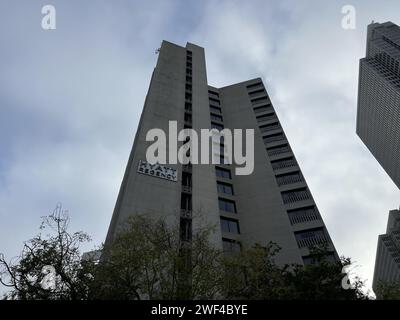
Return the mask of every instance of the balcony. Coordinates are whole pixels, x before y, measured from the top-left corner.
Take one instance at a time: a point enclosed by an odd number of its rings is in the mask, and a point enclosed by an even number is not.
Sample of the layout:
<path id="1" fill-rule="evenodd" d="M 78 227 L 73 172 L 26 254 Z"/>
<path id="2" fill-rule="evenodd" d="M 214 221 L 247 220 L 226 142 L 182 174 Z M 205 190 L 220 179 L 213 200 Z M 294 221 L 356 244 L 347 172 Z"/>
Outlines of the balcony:
<path id="1" fill-rule="evenodd" d="M 312 229 L 301 231 L 295 233 L 295 237 L 298 244 L 299 248 L 303 248 L 306 247 L 311 248 L 315 246 L 322 245 L 330 243 L 330 242 L 323 229 L 324 228 L 315 228 L 317 229 Z"/>
<path id="2" fill-rule="evenodd" d="M 304 180 L 300 172 L 293 172 L 295 173 L 290 173 L 282 175 L 276 176 L 276 180 L 279 187 L 280 186 L 292 184 L 300 182 L 303 182 Z"/>
<path id="3" fill-rule="evenodd" d="M 263 137 L 263 140 L 265 144 L 279 141 L 283 141 L 287 139 L 283 133 L 277 133 L 272 135 Z"/>
<path id="4" fill-rule="evenodd" d="M 192 210 L 186 209 L 181 209 L 180 212 L 180 217 L 184 218 L 188 218 L 191 219 L 192 217 Z"/>
<path id="5" fill-rule="evenodd" d="M 273 156 L 289 152 L 291 152 L 290 147 L 287 145 L 282 145 L 284 146 L 279 146 L 266 149 L 269 156 Z"/>
<path id="6" fill-rule="evenodd" d="M 288 213 L 289 219 L 292 225 L 301 223 L 305 223 L 317 220 L 320 220 L 320 217 L 315 208 L 316 207 L 305 207 L 307 208 L 302 208 L 293 210 L 289 210 Z"/>
<path id="7" fill-rule="evenodd" d="M 306 188 L 303 188 L 295 190 L 287 191 L 281 193 L 284 204 L 286 204 L 303 201 L 311 199 L 311 195 L 310 194 Z"/>
<path id="8" fill-rule="evenodd" d="M 297 164 L 294 158 L 290 157 L 290 158 L 281 159 L 281 160 L 272 161 L 271 163 L 273 170 L 285 169 L 286 168 L 297 166 Z"/>

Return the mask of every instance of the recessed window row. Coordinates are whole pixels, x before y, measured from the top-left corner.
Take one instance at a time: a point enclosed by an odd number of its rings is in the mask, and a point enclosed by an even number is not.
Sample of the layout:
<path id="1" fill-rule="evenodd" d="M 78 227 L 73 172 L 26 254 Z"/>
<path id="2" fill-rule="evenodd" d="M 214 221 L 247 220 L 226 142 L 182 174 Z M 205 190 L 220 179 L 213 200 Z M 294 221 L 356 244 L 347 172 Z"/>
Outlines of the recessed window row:
<path id="1" fill-rule="evenodd" d="M 211 112 L 222 113 L 222 109 L 221 108 L 216 106 L 210 105 L 210 110 Z"/>
<path id="2" fill-rule="evenodd" d="M 286 138 L 284 134 L 282 133 L 276 133 L 271 135 L 263 137 L 263 140 L 265 144 L 279 141 L 286 140 Z"/>
<path id="3" fill-rule="evenodd" d="M 259 90 L 252 91 L 247 94 L 251 97 L 252 97 L 258 94 L 262 93 L 266 93 L 265 89 L 263 88 L 261 89 L 257 89 Z"/>
<path id="4" fill-rule="evenodd" d="M 220 104 L 220 100 L 218 99 L 214 99 L 216 98 L 209 97 L 210 102 L 213 102 L 219 106 Z"/>
<path id="5" fill-rule="evenodd" d="M 253 109 L 256 114 L 258 113 L 270 111 L 273 111 L 272 106 L 271 104 L 267 104 L 259 106 L 253 108 Z"/>
<path id="6" fill-rule="evenodd" d="M 273 156 L 278 155 L 284 153 L 291 152 L 291 150 L 288 144 L 287 143 L 285 144 L 267 148 L 267 152 L 269 156 Z"/>
<path id="7" fill-rule="evenodd" d="M 262 97 L 251 99 L 252 104 L 255 105 L 253 104 L 257 104 L 261 102 L 262 102 L 266 101 L 265 102 L 269 101 L 268 96 L 264 96 Z"/>
<path id="8" fill-rule="evenodd" d="M 237 213 L 236 208 L 236 206 L 235 201 L 222 198 L 218 198 L 219 208 L 221 211 L 233 213 Z"/>
<path id="9" fill-rule="evenodd" d="M 271 161 L 271 163 L 273 170 L 283 169 L 291 167 L 297 166 L 297 163 L 294 157 L 285 157 L 285 158 L 277 160 Z"/>
<path id="10" fill-rule="evenodd" d="M 303 182 L 304 180 L 300 171 L 295 171 L 297 172 L 293 172 L 284 174 L 276 175 L 276 179 L 278 186 L 280 186 L 292 184 L 300 182 Z"/>
<path id="11" fill-rule="evenodd" d="M 302 248 L 302 247 L 306 247 L 310 248 L 316 245 L 320 245 L 324 244 L 329 243 L 328 237 L 326 235 L 324 229 L 321 227 L 319 228 L 310 229 L 306 230 L 298 231 L 294 233 L 299 247 Z"/>
<path id="12" fill-rule="evenodd" d="M 211 122 L 211 128 L 216 129 L 220 131 L 222 131 L 224 128 L 225 127 L 221 124 L 213 122 Z"/>
<path id="13" fill-rule="evenodd" d="M 262 134 L 263 133 L 268 132 L 274 130 L 281 129 L 281 126 L 279 122 L 275 122 L 268 124 L 259 126 L 259 128 Z"/>
<path id="14" fill-rule="evenodd" d="M 233 253 L 237 253 L 241 251 L 241 243 L 237 241 L 229 239 L 223 238 L 222 237 L 223 252 L 227 254 Z"/>
<path id="15" fill-rule="evenodd" d="M 298 189 L 281 192 L 282 197 L 284 204 L 294 203 L 297 202 L 301 201 L 310 200 L 311 199 L 311 195 L 307 188 L 300 188 Z"/>
<path id="16" fill-rule="evenodd" d="M 211 113 L 210 116 L 212 121 L 213 120 L 223 122 L 223 117 L 220 115 L 215 114 Z"/>
<path id="17" fill-rule="evenodd" d="M 208 90 L 209 95 L 213 95 L 219 98 L 219 93 L 214 91 Z"/>
<path id="18" fill-rule="evenodd" d="M 247 89 L 251 89 L 261 86 L 263 87 L 263 83 L 261 82 L 256 82 L 258 83 L 251 84 L 246 86 Z"/>
<path id="19" fill-rule="evenodd" d="M 260 122 L 268 121 L 277 119 L 275 112 L 272 112 L 264 115 L 256 116 L 257 121 Z"/>
<path id="20" fill-rule="evenodd" d="M 227 194 L 232 195 L 234 194 L 233 189 L 233 188 L 232 184 L 222 182 L 218 181 L 217 182 L 217 189 L 218 193 L 223 193 Z"/>
<path id="21" fill-rule="evenodd" d="M 309 256 L 304 256 L 302 257 L 304 265 L 312 265 L 320 263 L 320 259 L 319 259 L 314 255 L 307 255 Z M 327 252 L 324 256 L 324 258 L 329 262 L 333 262 L 331 263 L 337 262 L 336 256 L 335 256 L 334 252 Z"/>
<path id="22" fill-rule="evenodd" d="M 184 119 L 185 123 L 190 124 L 192 124 L 192 114 L 190 113 L 185 112 L 184 115 Z"/>
<path id="23" fill-rule="evenodd" d="M 240 234 L 239 223 L 239 221 L 235 219 L 231 219 L 223 217 L 220 218 L 221 231 L 223 232 L 236 234 Z"/>
<path id="24" fill-rule="evenodd" d="M 232 178 L 231 173 L 231 171 L 230 170 L 219 167 L 214 168 L 216 169 L 216 175 L 217 177 L 226 179 L 230 179 Z"/>
<path id="25" fill-rule="evenodd" d="M 320 220 L 320 217 L 317 211 L 315 206 L 309 206 L 307 207 L 306 207 L 290 210 L 287 211 L 289 219 L 292 225 L 300 223 L 304 223 L 317 220 Z"/>
<path id="26" fill-rule="evenodd" d="M 188 218 L 185 218 L 181 217 L 180 220 L 180 239 L 183 241 L 191 241 L 192 237 L 192 219 Z"/>

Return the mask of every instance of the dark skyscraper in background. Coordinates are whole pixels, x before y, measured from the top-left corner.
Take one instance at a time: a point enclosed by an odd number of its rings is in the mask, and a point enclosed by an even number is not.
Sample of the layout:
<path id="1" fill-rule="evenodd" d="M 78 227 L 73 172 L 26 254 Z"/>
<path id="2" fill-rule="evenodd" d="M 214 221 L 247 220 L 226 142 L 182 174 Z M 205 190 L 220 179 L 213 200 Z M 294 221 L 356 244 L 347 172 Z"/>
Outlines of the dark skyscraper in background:
<path id="1" fill-rule="evenodd" d="M 366 57 L 360 60 L 357 124 L 356 132 L 364 143 L 398 187 L 400 188 L 400 64 L 400 27 L 390 22 L 385 23 L 373 23 L 368 26 L 367 44 Z"/>
<path id="2" fill-rule="evenodd" d="M 357 123 L 357 133 L 361 139 L 391 178 L 400 189 L 400 27 L 390 22 L 385 23 L 373 23 L 368 26 L 366 57 L 360 60 Z M 400 280 L 400 214 L 398 210 L 390 211 L 386 234 L 380 235 L 378 241 L 373 282 L 373 288 L 378 297 L 380 283 L 392 283 Z"/>
<path id="3" fill-rule="evenodd" d="M 395 283 L 400 281 L 400 210 L 390 210 L 386 233 L 379 236 L 376 257 L 373 281 L 373 289 L 379 298 L 379 287 L 381 283 Z"/>

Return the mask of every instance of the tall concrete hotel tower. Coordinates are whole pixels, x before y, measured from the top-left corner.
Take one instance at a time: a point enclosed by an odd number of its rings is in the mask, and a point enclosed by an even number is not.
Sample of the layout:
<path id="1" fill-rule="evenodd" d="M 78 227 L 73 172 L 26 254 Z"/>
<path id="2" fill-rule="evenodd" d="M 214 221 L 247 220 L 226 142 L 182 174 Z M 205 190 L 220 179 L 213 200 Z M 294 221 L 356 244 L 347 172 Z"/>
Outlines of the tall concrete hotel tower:
<path id="1" fill-rule="evenodd" d="M 289 263 L 308 264 L 314 262 L 309 249 L 315 245 L 326 245 L 330 252 L 329 257 L 335 261 L 338 257 L 329 235 L 294 155 L 261 79 L 259 78 L 220 88 L 208 86 L 204 49 L 189 42 L 185 48 L 163 40 L 159 53 L 157 64 L 152 75 L 149 89 L 108 232 L 105 246 L 112 241 L 119 228 L 130 215 L 141 214 L 175 220 L 180 227 L 181 241 L 190 241 L 192 232 L 198 224 L 206 222 L 216 227 L 211 240 L 215 246 L 228 252 L 250 247 L 256 243 L 265 245 L 271 240 L 282 248 L 275 260 L 280 264 Z M 146 134 L 150 129 L 158 128 L 168 132 L 169 124 L 173 120 L 177 121 L 179 130 L 190 127 L 197 132 L 201 129 L 254 129 L 254 172 L 249 175 L 235 175 L 236 164 L 181 164 L 160 166 L 154 171 L 146 160 L 146 149 L 153 143 L 146 141 Z"/>
<path id="2" fill-rule="evenodd" d="M 399 189 L 400 187 L 400 27 L 390 22 L 384 23 L 373 23 L 368 26 L 366 57 L 360 60 L 358 101 L 357 120 L 357 127 L 356 131 L 358 135 L 390 177 Z"/>

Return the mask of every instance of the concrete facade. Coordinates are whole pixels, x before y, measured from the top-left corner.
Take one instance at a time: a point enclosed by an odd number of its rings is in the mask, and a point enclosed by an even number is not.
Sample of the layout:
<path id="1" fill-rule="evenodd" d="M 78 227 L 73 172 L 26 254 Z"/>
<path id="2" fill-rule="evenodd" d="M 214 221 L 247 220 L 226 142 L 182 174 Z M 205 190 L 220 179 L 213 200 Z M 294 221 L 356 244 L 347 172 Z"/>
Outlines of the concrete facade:
<path id="1" fill-rule="evenodd" d="M 366 57 L 360 60 L 357 124 L 356 132 L 367 147 L 387 173 L 399 189 L 400 187 L 400 28 L 396 25 L 390 22 L 384 23 L 373 23 L 368 26 L 367 46 Z"/>
<path id="2" fill-rule="evenodd" d="M 206 223 L 217 226 L 212 241 L 218 247 L 228 252 L 250 247 L 256 243 L 264 245 L 272 240 L 282 248 L 276 259 L 279 264 L 290 263 L 315 263 L 309 256 L 312 245 L 327 245 L 331 253 L 330 258 L 337 260 L 338 256 L 316 205 L 309 190 L 262 81 L 258 78 L 222 88 L 208 86 L 204 49 L 189 42 L 184 48 L 163 40 L 142 114 L 107 236 L 106 245 L 111 242 L 119 228 L 129 216 L 137 213 L 165 217 L 180 224 L 183 241 L 187 241 L 196 225 Z M 137 172 L 139 161 L 146 161 L 146 149 L 151 143 L 145 141 L 146 133 L 153 128 L 160 128 L 168 132 L 168 120 L 178 120 L 178 129 L 191 128 L 197 131 L 214 127 L 234 129 L 255 129 L 255 161 L 254 172 L 250 175 L 235 175 L 236 164 L 214 164 L 168 165 L 179 173 L 177 182 L 147 175 Z"/>
<path id="3" fill-rule="evenodd" d="M 373 281 L 373 288 L 379 299 L 379 294 L 378 290 L 380 282 L 387 283 L 393 283 L 400 282 L 400 210 L 390 210 L 386 233 L 379 236 L 378 241 L 375 265 Z"/>

